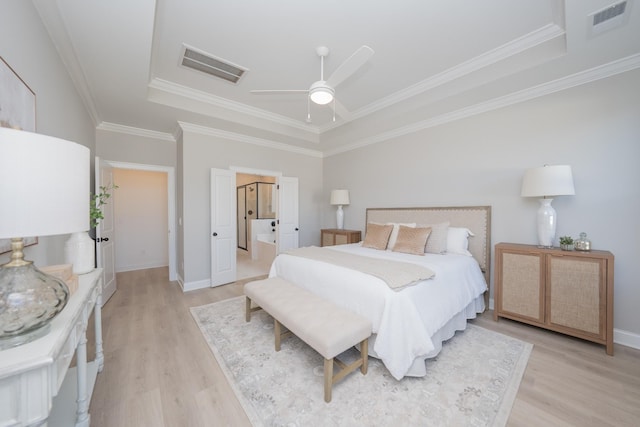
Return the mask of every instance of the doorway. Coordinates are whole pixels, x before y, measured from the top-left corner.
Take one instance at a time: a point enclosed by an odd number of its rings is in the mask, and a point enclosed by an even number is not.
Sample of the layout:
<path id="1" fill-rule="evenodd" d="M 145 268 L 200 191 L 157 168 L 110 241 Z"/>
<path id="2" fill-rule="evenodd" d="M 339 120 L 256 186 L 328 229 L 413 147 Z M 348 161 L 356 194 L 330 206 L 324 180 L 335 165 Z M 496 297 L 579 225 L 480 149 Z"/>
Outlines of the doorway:
<path id="1" fill-rule="evenodd" d="M 261 173 L 254 173 L 236 172 L 236 185 L 237 201 L 236 206 L 237 228 L 237 245 L 236 254 L 237 280 L 268 274 L 271 263 L 275 255 L 275 195 L 276 175 L 269 175 Z M 273 242 L 267 242 L 266 234 L 273 234 Z"/>
<path id="2" fill-rule="evenodd" d="M 175 185 L 175 171 L 173 167 L 141 164 L 104 160 L 99 160 L 113 169 L 118 173 L 119 170 L 125 180 L 129 178 L 131 174 L 140 173 L 139 177 L 146 177 L 151 179 L 149 185 L 158 186 L 158 172 L 161 177 L 159 182 L 163 182 L 163 195 L 157 195 L 162 200 L 155 211 L 162 210 L 163 226 L 167 228 L 161 232 L 161 237 L 166 244 L 168 260 L 169 280 L 173 281 L 177 280 L 176 253 L 175 212 L 176 208 Z M 133 207 L 130 203 L 132 221 L 147 221 L 150 214 L 148 207 L 144 206 Z M 117 207 L 118 198 L 124 197 L 125 190 L 120 196 L 117 190 L 114 195 L 114 201 Z M 129 271 L 136 269 L 136 265 L 119 266 Z M 123 218 L 118 218 L 118 213 L 116 209 L 116 224 L 120 224 Z M 116 237 L 116 258 L 119 245 Z M 143 257 L 150 254 L 138 253 L 137 255 Z M 138 266 L 142 268 L 147 268 L 148 264 Z M 144 172 L 151 172 L 152 174 L 144 176 Z M 121 234 L 116 226 L 116 233 Z M 156 193 L 158 188 L 154 188 Z M 121 211 L 119 215 L 124 215 Z"/>

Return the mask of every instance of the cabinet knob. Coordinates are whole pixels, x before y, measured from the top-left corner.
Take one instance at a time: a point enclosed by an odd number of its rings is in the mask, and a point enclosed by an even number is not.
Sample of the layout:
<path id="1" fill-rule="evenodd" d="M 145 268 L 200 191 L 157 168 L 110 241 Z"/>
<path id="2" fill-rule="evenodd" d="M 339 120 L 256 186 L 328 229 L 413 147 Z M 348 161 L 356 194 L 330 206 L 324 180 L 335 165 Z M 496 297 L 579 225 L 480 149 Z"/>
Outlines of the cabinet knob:
<path id="1" fill-rule="evenodd" d="M 215 237 L 218 235 L 217 231 L 216 233 L 215 231 L 212 235 Z"/>

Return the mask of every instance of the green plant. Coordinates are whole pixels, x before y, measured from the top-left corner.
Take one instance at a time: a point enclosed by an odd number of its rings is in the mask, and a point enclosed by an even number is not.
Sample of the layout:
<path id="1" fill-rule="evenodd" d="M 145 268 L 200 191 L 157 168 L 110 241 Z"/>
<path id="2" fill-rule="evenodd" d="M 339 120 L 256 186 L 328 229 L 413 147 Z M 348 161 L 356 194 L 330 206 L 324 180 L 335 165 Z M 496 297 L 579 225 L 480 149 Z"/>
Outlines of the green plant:
<path id="1" fill-rule="evenodd" d="M 91 194 L 90 203 L 90 227 L 95 228 L 104 217 L 102 210 L 103 205 L 107 204 L 107 200 L 111 197 L 111 192 L 119 187 L 114 184 L 110 184 L 107 186 L 100 186 L 100 192 L 96 194 Z"/>
<path id="2" fill-rule="evenodd" d="M 568 236 L 563 236 L 559 238 L 559 243 L 562 245 L 572 245 L 574 244 L 574 240 L 572 237 Z"/>

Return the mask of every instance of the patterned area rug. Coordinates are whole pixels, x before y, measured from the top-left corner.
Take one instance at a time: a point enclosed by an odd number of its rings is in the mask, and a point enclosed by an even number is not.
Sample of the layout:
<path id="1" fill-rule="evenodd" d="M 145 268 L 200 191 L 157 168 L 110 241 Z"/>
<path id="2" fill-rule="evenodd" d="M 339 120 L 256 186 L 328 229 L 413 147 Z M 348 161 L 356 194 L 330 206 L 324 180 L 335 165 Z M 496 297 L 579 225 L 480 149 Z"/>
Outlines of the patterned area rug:
<path id="1" fill-rule="evenodd" d="M 246 323 L 244 317 L 244 296 L 190 309 L 192 314 L 252 423 L 257 426 L 457 426 L 502 426 L 506 423 L 532 348 L 531 344 L 473 325 L 446 342 L 437 358 L 428 361 L 427 376 L 420 378 L 406 377 L 399 381 L 393 378 L 379 360 L 370 357 L 367 376 L 356 370 L 334 386 L 330 403 L 324 403 L 323 386 L 323 358 L 295 336 L 284 338 L 280 352 L 274 352 L 273 319 L 262 310 L 253 313 L 251 322 Z M 338 358 L 347 363 L 357 358 L 357 351 L 352 348 Z"/>

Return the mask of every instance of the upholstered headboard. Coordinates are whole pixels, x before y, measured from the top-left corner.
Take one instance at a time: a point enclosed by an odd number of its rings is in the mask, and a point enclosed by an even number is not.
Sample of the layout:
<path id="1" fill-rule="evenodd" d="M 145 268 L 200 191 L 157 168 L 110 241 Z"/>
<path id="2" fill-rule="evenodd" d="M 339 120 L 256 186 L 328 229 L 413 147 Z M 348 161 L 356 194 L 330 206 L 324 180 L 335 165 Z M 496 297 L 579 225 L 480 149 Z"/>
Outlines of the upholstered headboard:
<path id="1" fill-rule="evenodd" d="M 466 227 L 475 235 L 469 238 L 469 251 L 478 262 L 485 276 L 486 282 L 490 285 L 491 229 L 491 206 L 461 206 L 459 207 L 433 207 L 411 208 L 366 208 L 366 219 L 367 223 L 371 222 L 382 223 L 392 222 L 401 223 L 433 224 L 448 221 L 452 227 Z"/>

